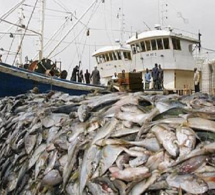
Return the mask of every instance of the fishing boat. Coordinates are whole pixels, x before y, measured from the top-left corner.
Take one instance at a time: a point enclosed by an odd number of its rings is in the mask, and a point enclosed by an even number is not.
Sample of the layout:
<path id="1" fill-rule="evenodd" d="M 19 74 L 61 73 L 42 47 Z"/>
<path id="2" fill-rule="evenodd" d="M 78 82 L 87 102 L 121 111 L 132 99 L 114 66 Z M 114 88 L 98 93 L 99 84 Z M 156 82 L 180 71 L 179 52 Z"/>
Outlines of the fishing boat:
<path id="1" fill-rule="evenodd" d="M 19 68 L 4 63 L 0 63 L 0 76 L 1 80 L 0 87 L 0 97 L 11 96 L 15 96 L 21 94 L 23 94 L 31 90 L 36 87 L 37 87 L 40 93 L 46 93 L 50 91 L 50 90 L 59 91 L 74 95 L 81 95 L 89 93 L 94 91 L 95 90 L 100 90 L 104 89 L 104 87 L 81 83 L 69 81 L 68 80 L 59 78 L 55 76 L 49 76 L 45 74 L 30 71 L 23 68 Z"/>
<path id="2" fill-rule="evenodd" d="M 159 25 L 155 25 L 155 29 L 142 32 L 133 36 L 125 42 L 130 46 L 128 50 L 132 54 L 126 54 L 126 56 L 132 56 L 129 60 L 129 66 L 125 63 L 126 59 L 125 57 L 118 65 L 112 56 L 117 56 L 117 52 L 113 50 L 111 51 L 103 49 L 98 50 L 94 55 L 96 57 L 99 69 L 101 73 L 105 73 L 100 75 L 105 78 L 110 78 L 111 74 L 115 71 L 120 74 L 123 69 L 127 72 L 133 72 L 133 70 L 142 74 L 143 83 L 145 83 L 145 76 L 146 69 L 152 70 L 155 64 L 161 65 L 163 72 L 163 89 L 170 91 L 180 91 L 186 89 L 193 90 L 194 86 L 193 81 L 194 68 L 198 66 L 196 62 L 193 55 L 193 49 L 198 47 L 200 40 L 198 34 L 194 34 L 188 33 L 183 35 L 182 32 L 177 31 L 170 27 L 163 28 Z M 115 67 L 121 67 L 117 69 Z M 105 67 L 106 71 L 104 72 Z M 107 71 L 109 74 L 108 76 Z"/>
<path id="3" fill-rule="evenodd" d="M 28 64 L 28 66 L 24 68 L 24 65 L 20 65 L 16 66 L 5 63 L 0 62 L 0 76 L 1 80 L 0 87 L 0 97 L 10 96 L 14 96 L 25 93 L 31 90 L 36 86 L 41 93 L 47 92 L 51 90 L 61 91 L 73 95 L 80 95 L 89 93 L 95 90 L 102 90 L 105 88 L 102 86 L 98 86 L 90 84 L 87 84 L 66 80 L 67 71 L 61 71 L 61 69 L 56 67 L 56 63 L 51 63 L 51 60 L 47 57 L 45 58 L 43 54 L 43 34 L 44 30 L 45 2 L 44 0 L 41 0 L 41 28 L 39 33 L 40 39 L 40 48 L 38 54 L 38 59 Z M 21 39 L 20 43 L 19 48 L 16 54 L 17 56 L 21 51 L 21 46 L 22 42 L 27 30 L 28 30 L 26 26 L 22 25 L 22 12 L 20 18 L 20 24 L 16 26 L 25 32 L 21 32 Z M 57 44 L 52 52 L 53 52 L 73 29 L 80 20 L 84 15 L 97 1 L 93 1 L 93 2 L 80 18 L 69 30 L 62 38 Z M 22 2 L 18 4 L 15 7 L 21 6 Z M 49 73 L 57 71 L 57 74 L 53 73 L 51 74 Z"/>

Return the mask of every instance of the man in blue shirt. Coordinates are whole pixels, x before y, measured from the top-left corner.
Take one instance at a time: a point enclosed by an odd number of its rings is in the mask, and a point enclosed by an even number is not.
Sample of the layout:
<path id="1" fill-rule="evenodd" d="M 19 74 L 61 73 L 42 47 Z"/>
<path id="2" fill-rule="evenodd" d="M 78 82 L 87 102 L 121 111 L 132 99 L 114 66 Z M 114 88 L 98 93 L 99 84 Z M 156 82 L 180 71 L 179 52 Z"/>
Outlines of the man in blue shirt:
<path id="1" fill-rule="evenodd" d="M 149 89 L 149 87 L 151 80 L 151 75 L 148 69 L 149 68 L 146 68 L 145 79 L 145 89 Z"/>

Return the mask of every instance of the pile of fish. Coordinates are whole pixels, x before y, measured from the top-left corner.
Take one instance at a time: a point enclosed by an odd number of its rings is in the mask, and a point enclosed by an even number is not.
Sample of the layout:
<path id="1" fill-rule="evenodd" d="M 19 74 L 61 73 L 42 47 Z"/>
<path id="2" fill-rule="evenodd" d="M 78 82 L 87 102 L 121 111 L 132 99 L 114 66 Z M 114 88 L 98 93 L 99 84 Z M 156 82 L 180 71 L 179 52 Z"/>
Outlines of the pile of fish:
<path id="1" fill-rule="evenodd" d="M 0 194 L 20 194 L 24 195 L 47 194 L 90 195 L 136 195 L 145 194 L 149 195 L 200 194 L 215 194 L 215 97 L 200 93 L 189 96 L 179 96 L 175 94 L 165 96 L 161 95 L 148 95 L 143 92 L 131 93 L 120 92 L 105 94 L 94 94 L 79 96 L 70 96 L 64 93 L 52 91 L 48 94 L 41 94 L 29 93 L 13 97 L 7 97 L 0 99 Z"/>

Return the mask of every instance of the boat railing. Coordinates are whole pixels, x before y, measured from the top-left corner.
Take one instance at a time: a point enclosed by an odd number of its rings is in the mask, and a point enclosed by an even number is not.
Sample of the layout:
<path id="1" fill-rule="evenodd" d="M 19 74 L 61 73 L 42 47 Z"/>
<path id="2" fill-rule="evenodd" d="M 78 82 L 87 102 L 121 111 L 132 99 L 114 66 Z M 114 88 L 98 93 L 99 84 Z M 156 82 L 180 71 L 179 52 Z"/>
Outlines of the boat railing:
<path id="1" fill-rule="evenodd" d="M 178 36 L 186 38 L 198 39 L 198 33 L 195 33 L 183 30 L 176 28 L 165 27 L 167 28 L 164 28 L 169 30 Z"/>

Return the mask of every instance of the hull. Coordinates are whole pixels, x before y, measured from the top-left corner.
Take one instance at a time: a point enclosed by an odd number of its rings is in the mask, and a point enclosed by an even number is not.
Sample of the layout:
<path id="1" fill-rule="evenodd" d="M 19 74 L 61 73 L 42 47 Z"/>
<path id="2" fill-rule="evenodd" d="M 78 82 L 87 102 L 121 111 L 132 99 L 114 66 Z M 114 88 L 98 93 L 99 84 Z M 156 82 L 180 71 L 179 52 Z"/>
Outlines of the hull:
<path id="1" fill-rule="evenodd" d="M 0 97 L 11 96 L 17 96 L 15 95 L 23 94 L 36 87 L 38 88 L 40 93 L 46 93 L 50 91 L 51 90 L 57 91 L 61 91 L 67 93 L 71 95 L 81 95 L 89 93 L 93 91 L 94 90 L 99 90 L 104 89 L 103 87 L 74 82 L 57 78 L 51 77 L 41 74 L 18 68 L 2 63 L 0 63 Z"/>

